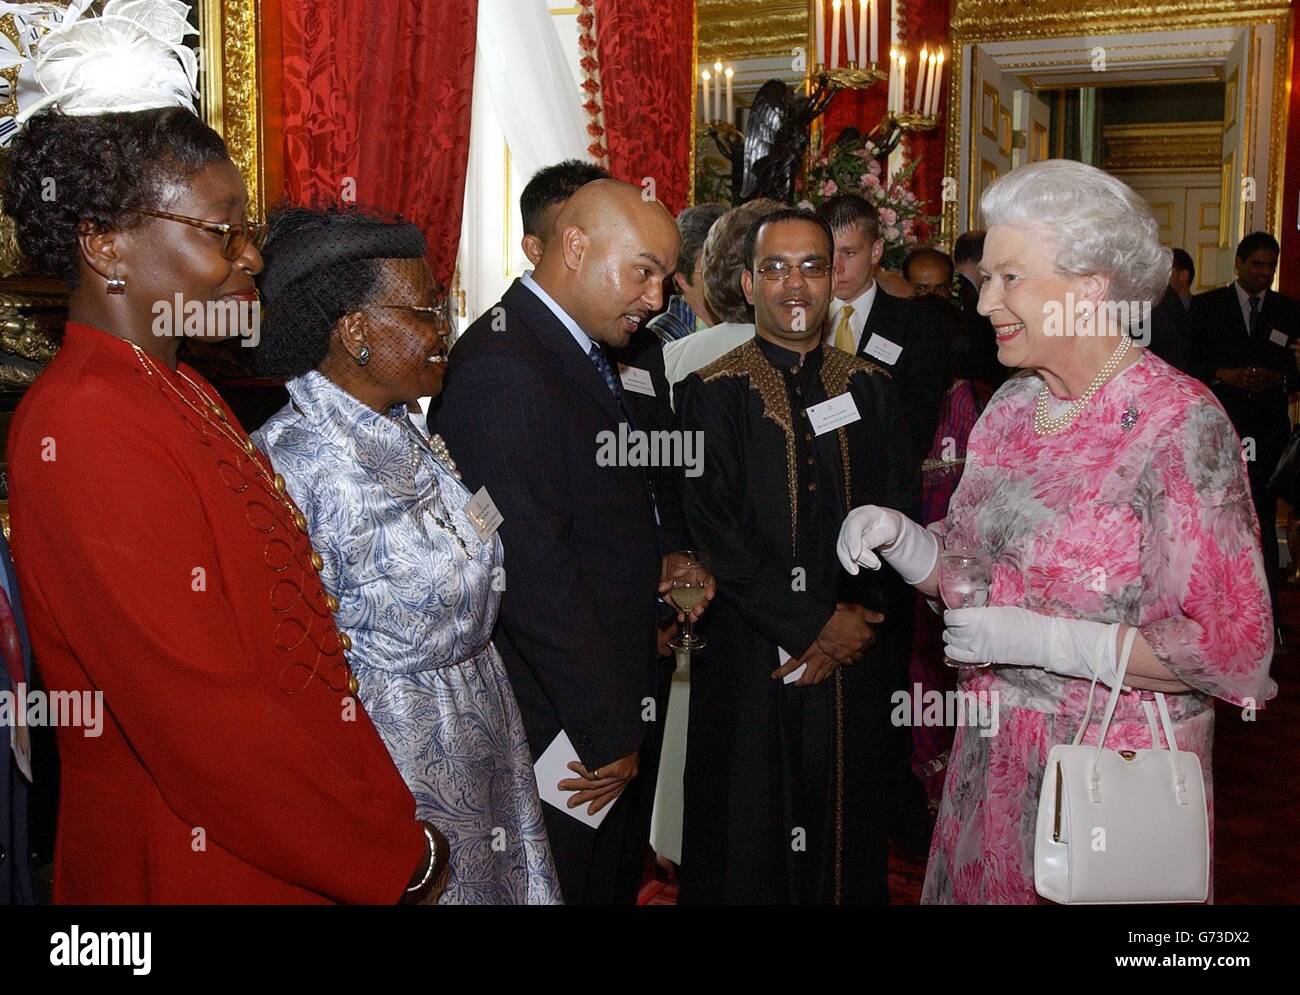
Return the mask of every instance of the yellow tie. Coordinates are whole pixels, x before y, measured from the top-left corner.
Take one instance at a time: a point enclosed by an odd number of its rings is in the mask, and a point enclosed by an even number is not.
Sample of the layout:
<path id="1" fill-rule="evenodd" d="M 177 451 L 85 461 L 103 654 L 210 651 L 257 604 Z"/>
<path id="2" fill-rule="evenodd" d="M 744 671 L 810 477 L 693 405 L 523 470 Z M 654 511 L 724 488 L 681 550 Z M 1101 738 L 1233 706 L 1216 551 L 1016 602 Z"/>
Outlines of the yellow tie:
<path id="1" fill-rule="evenodd" d="M 854 310 L 852 306 L 847 304 L 841 309 L 837 323 L 834 338 L 834 346 L 852 355 L 856 354 L 856 347 L 850 322 L 851 316 Z"/>

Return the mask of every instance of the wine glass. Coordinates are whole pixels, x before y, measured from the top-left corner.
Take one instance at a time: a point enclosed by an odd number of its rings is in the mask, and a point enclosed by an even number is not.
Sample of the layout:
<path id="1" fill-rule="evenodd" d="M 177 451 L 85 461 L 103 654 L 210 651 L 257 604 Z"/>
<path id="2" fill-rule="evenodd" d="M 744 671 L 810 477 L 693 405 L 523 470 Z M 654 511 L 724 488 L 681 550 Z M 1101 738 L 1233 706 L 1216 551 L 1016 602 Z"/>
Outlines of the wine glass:
<path id="1" fill-rule="evenodd" d="M 690 613 L 705 600 L 707 580 L 707 556 L 695 550 L 681 550 L 670 555 L 679 560 L 679 565 L 671 579 L 671 587 L 667 594 L 668 600 L 677 610 L 687 615 L 679 634 L 668 640 L 668 645 L 676 649 L 693 650 L 703 648 L 707 642 L 694 632 Z"/>
<path id="2" fill-rule="evenodd" d="M 988 601 L 992 568 L 991 559 L 985 554 L 975 550 L 956 548 L 941 551 L 939 566 L 939 592 L 947 608 L 952 609 L 986 606 Z M 966 663 L 952 660 L 945 653 L 944 662 L 949 666 L 964 670 L 980 669 L 988 666 L 988 662 Z"/>

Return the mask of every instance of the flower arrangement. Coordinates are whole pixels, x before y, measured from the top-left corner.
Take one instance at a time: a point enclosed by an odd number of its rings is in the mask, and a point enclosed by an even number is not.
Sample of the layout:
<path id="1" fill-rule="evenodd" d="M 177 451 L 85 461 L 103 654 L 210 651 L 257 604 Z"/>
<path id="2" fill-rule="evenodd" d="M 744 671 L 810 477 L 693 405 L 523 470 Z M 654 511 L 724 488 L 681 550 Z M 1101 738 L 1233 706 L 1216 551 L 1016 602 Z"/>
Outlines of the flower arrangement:
<path id="1" fill-rule="evenodd" d="M 854 192 L 864 197 L 879 209 L 885 246 L 882 265 L 889 269 L 900 270 L 907 254 L 923 242 L 921 236 L 939 222 L 939 216 L 923 214 L 922 205 L 910 188 L 910 181 L 920 160 L 915 159 L 891 177 L 887 177 L 882 162 L 888 155 L 867 138 L 844 138 L 824 149 L 818 143 L 811 151 L 805 177 L 797 183 L 796 188 L 803 201 L 814 207 L 839 192 Z"/>

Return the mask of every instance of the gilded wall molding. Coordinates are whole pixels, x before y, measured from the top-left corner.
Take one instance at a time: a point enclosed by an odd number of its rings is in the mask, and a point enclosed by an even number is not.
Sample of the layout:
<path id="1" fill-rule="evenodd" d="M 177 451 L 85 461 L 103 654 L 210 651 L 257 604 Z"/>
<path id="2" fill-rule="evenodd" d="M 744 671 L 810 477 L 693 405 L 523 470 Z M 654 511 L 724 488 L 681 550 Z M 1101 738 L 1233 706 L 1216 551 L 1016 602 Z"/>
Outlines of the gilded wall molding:
<path id="1" fill-rule="evenodd" d="M 204 0 L 204 26 L 215 26 L 210 33 L 217 37 L 204 39 L 205 117 L 223 136 L 232 160 L 243 176 L 247 187 L 249 204 L 255 206 L 258 216 L 265 216 L 268 195 L 263 152 L 264 117 L 259 96 L 259 0 Z"/>
<path id="2" fill-rule="evenodd" d="M 1111 172 L 1156 172 L 1217 170 L 1220 166 L 1223 128 L 1219 121 L 1162 123 L 1103 126 L 1102 132 L 1105 149 L 1103 168 Z"/>
<path id="3" fill-rule="evenodd" d="M 735 61 L 758 58 L 789 57 L 792 49 L 807 45 L 811 14 L 808 0 L 696 0 L 697 35 L 698 39 L 697 62 L 723 58 Z"/>
<path id="4" fill-rule="evenodd" d="M 1120 34 L 1139 31 L 1164 31 L 1175 25 L 1182 30 L 1232 24 L 1257 22 L 1290 13 L 1290 6 L 1280 0 L 1169 0 L 1116 4 L 1111 0 L 1035 0 L 1033 4 L 1010 3 L 1005 0 L 955 0 L 950 30 L 965 43 L 1044 37 Z"/>
<path id="5" fill-rule="evenodd" d="M 1289 18 L 1283 14 L 1274 19 L 1277 26 L 1274 41 L 1272 111 L 1268 160 L 1270 165 L 1269 186 L 1266 204 L 1266 229 L 1280 236 L 1283 213 L 1284 171 L 1290 110 L 1288 100 L 1293 37 Z"/>

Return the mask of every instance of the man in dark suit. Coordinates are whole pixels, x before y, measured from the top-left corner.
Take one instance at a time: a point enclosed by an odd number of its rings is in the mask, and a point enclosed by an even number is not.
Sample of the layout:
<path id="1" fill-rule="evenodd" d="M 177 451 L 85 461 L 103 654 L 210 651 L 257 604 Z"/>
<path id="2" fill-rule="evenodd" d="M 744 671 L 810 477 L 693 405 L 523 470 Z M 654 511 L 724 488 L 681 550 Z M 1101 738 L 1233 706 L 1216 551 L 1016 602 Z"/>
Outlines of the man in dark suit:
<path id="1" fill-rule="evenodd" d="M 982 282 L 979 266 L 982 259 L 985 231 L 971 230 L 959 235 L 954 243 L 953 260 L 956 276 L 957 301 L 961 309 L 970 346 L 972 379 L 978 382 L 981 394 L 985 399 L 1007 379 L 1010 371 L 998 361 L 996 334 L 990 321 L 977 310 Z"/>
<path id="2" fill-rule="evenodd" d="M 1194 277 L 1194 264 L 1189 254 L 1179 247 L 1172 250 L 1171 278 L 1162 298 L 1152 309 L 1149 327 L 1134 331 L 1134 339 L 1171 365 L 1183 372 L 1189 372 L 1191 357 L 1191 335 L 1187 311 L 1192 297 L 1190 287 Z"/>
<path id="3" fill-rule="evenodd" d="M 948 305 L 935 298 L 911 300 L 890 296 L 876 280 L 884 248 L 881 219 L 875 206 L 856 194 L 838 194 L 819 205 L 818 212 L 829 224 L 834 234 L 833 297 L 825 324 L 826 343 L 878 364 L 889 373 L 895 387 L 888 395 L 899 410 L 890 412 L 895 424 L 901 424 L 907 437 L 897 451 L 907 461 L 904 467 L 893 468 L 900 478 L 916 483 L 906 498 L 915 516 L 920 514 L 921 465 L 931 450 L 950 376 L 950 350 L 944 312 Z M 900 727 L 890 730 L 887 772 L 891 837 L 911 853 L 924 855 L 928 843 L 929 827 L 925 798 L 919 780 L 911 774 L 911 731 Z M 881 630 L 881 662 L 889 691 L 905 690 L 913 635 L 915 594 L 896 577 L 887 584 L 886 621 Z"/>
<path id="4" fill-rule="evenodd" d="M 1149 328 L 1134 331 L 1134 340 L 1180 371 L 1187 372 L 1189 368 L 1191 347 L 1188 315 L 1175 287 L 1169 286 L 1159 302 L 1152 307 Z"/>
<path id="5" fill-rule="evenodd" d="M 564 731 L 577 752 L 573 778 L 559 782 L 571 795 L 568 806 L 612 807 L 597 830 L 547 804 L 544 815 L 566 903 L 632 902 L 636 887 L 627 869 L 643 853 L 649 826 L 640 824 L 649 807 L 634 795 L 653 790 L 653 780 L 637 777 L 641 752 L 654 717 L 656 593 L 666 591 L 669 565 L 659 546 L 654 480 L 624 452 L 608 460 L 607 440 L 633 428 L 628 394 L 605 347 L 622 348 L 662 304 L 662 283 L 679 251 L 674 219 L 655 201 L 643 201 L 640 188 L 609 179 L 583 185 L 563 207 L 533 273 L 511 286 L 500 303 L 472 325 L 451 352 L 447 382 L 432 422 L 449 446 L 471 491 L 485 486 L 502 516 L 506 586 L 495 640 L 507 666 L 535 760 Z"/>
<path id="6" fill-rule="evenodd" d="M 630 424 L 645 432 L 661 432 L 674 428 L 669 385 L 666 380 L 661 334 L 653 318 L 637 330 L 623 348 L 606 350 L 620 377 L 622 406 Z M 591 163 L 569 160 L 543 168 L 533 175 L 521 193 L 520 204 L 525 230 L 523 250 L 534 267 L 539 263 L 547 240 L 554 236 L 558 214 L 575 192 L 587 183 L 610 178 L 607 172 Z M 647 737 L 639 754 L 638 775 L 641 785 L 656 785 L 669 692 L 677 659 L 668 641 L 679 629 L 676 612 L 662 599 L 657 604 L 658 627 L 657 658 L 654 664 L 655 721 L 647 724 Z M 664 552 L 682 550 L 691 545 L 680 513 L 679 467 L 647 467 L 657 508 L 659 549 Z M 630 839 L 619 874 L 621 894 L 639 887 L 644 870 L 643 854 Z M 654 791 L 639 786 L 625 801 L 630 826 L 648 826 L 653 808 Z M 717 204 L 688 209 L 677 219 L 682 242 L 677 261 L 678 279 L 690 236 L 682 219 L 701 211 L 715 218 L 723 209 Z M 704 236 L 696 231 L 700 244 Z"/>
<path id="7" fill-rule="evenodd" d="M 1270 290 L 1280 255 L 1277 241 L 1265 232 L 1253 232 L 1240 241 L 1235 254 L 1236 279 L 1230 285 L 1194 296 L 1189 312 L 1192 334 L 1192 372 L 1210 386 L 1230 417 L 1246 448 L 1250 485 L 1260 525 L 1263 553 L 1275 609 L 1280 568 L 1276 531 L 1276 495 L 1268 492 L 1267 483 L 1276 467 L 1290 435 L 1288 395 L 1300 389 L 1294 348 L 1300 335 L 1300 302 Z"/>

